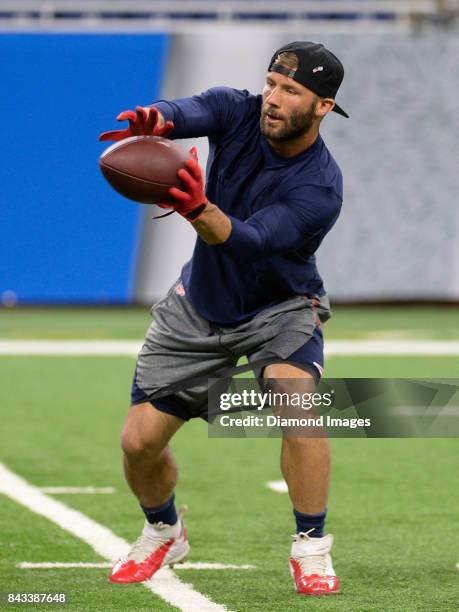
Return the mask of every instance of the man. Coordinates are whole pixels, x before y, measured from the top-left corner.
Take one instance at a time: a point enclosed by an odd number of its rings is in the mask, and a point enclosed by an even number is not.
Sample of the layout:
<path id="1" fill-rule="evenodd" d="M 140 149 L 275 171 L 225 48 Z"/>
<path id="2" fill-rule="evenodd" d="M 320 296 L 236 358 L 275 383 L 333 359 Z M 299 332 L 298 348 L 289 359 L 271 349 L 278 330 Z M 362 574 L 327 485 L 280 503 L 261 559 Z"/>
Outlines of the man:
<path id="1" fill-rule="evenodd" d="M 126 558 L 118 560 L 109 578 L 114 584 L 148 580 L 161 566 L 183 560 L 190 550 L 181 514 L 173 505 L 178 467 L 167 443 L 189 418 L 208 416 L 207 395 L 209 377 L 225 376 L 243 354 L 273 390 L 287 390 L 290 378 L 306 392 L 315 388 L 323 369 L 323 339 L 321 325 L 330 315 L 328 303 L 313 255 L 338 217 L 342 202 L 342 176 L 319 134 L 320 123 L 331 110 L 348 117 L 334 99 L 345 73 L 340 61 L 322 45 L 296 41 L 277 50 L 270 62 L 262 97 L 227 88 L 214 88 L 192 98 L 158 102 L 152 107 L 142 107 L 120 114 L 119 120 L 129 119 L 129 129 L 102 134 L 101 140 L 117 140 L 132 135 L 149 134 L 182 138 L 208 136 L 210 148 L 205 186 L 194 148 L 186 168 L 178 171 L 184 189 L 171 188 L 171 201 L 163 204 L 190 221 L 198 236 L 193 255 L 165 299 L 152 307 L 153 320 L 137 362 L 130 409 L 122 433 L 125 476 L 146 517 L 144 530 Z M 331 564 L 332 535 L 323 535 L 329 479 L 329 449 L 326 437 L 283 437 L 280 462 L 293 506 L 296 528 L 289 565 L 297 591 L 302 594 L 330 594 L 339 592 L 339 583 Z"/>

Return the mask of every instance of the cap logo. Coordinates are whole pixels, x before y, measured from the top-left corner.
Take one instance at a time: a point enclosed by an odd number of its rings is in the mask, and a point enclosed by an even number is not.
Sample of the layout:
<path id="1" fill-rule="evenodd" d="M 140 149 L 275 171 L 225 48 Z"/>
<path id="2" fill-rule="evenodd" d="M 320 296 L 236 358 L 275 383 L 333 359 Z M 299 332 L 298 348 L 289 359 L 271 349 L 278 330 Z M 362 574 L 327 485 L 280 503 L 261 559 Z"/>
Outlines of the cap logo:
<path id="1" fill-rule="evenodd" d="M 315 67 L 312 71 L 314 73 L 320 72 L 324 70 L 323 66 L 319 66 Z"/>

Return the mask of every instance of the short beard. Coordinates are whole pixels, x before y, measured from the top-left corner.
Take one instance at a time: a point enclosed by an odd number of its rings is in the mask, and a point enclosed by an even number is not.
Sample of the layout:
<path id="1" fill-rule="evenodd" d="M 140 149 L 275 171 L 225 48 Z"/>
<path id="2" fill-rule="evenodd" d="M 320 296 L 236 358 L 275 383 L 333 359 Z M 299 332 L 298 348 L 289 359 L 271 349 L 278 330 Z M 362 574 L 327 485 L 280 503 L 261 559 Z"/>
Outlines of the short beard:
<path id="1" fill-rule="evenodd" d="M 313 102 L 308 110 L 304 113 L 296 113 L 291 115 L 279 131 L 272 130 L 272 128 L 265 126 L 265 116 L 263 111 L 260 118 L 260 128 L 263 135 L 270 140 L 277 142 L 284 142 L 294 140 L 306 134 L 311 128 L 314 122 L 315 114 L 316 102 Z"/>

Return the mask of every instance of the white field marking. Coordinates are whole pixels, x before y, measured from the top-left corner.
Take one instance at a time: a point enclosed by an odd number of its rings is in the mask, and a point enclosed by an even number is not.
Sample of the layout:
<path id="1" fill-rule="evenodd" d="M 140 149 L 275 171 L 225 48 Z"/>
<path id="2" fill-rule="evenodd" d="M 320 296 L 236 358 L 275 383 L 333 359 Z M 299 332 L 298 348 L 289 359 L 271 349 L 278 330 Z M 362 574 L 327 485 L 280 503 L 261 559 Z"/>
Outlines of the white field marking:
<path id="1" fill-rule="evenodd" d="M 86 568 L 112 568 L 112 563 L 105 563 L 107 562 L 99 563 L 73 562 L 69 563 L 55 562 L 40 562 L 36 563 L 30 562 L 21 562 L 15 565 L 20 569 L 51 569 Z"/>
<path id="2" fill-rule="evenodd" d="M 281 493 L 288 493 L 288 489 L 287 484 L 284 480 L 280 480 L 276 481 L 269 481 L 265 483 L 268 488 L 276 492 Z"/>
<path id="3" fill-rule="evenodd" d="M 436 355 L 455 356 L 459 356 L 459 341 L 417 340 L 357 340 L 355 341 L 333 341 L 325 342 L 325 354 L 329 356 L 364 355 L 418 355 L 423 356 L 427 355 L 432 356 Z"/>
<path id="4" fill-rule="evenodd" d="M 136 356 L 142 345 L 142 341 L 120 340 L 55 340 L 51 341 L 39 340 L 0 340 L 0 355 L 63 356 Z M 325 342 L 325 352 L 327 356 L 378 355 L 420 355 L 459 356 L 459 341 L 453 340 L 335 340 Z"/>
<path id="5" fill-rule="evenodd" d="M 0 492 L 35 513 L 45 517 L 65 530 L 87 543 L 98 554 L 114 564 L 120 556 L 124 556 L 129 552 L 130 546 L 128 542 L 117 536 L 111 531 L 78 511 L 71 509 L 61 502 L 49 497 L 43 493 L 0 463 Z M 200 593 L 194 590 L 191 585 L 184 583 L 168 568 L 163 568 L 151 579 L 142 584 L 155 594 L 184 612 L 228 612 L 224 606 L 215 603 Z"/>
<path id="6" fill-rule="evenodd" d="M 136 356 L 142 346 L 142 341 L 122 340 L 9 340 L 0 340 L 0 355 L 32 355 L 41 356 L 45 355 L 72 356 Z"/>
<path id="7" fill-rule="evenodd" d="M 57 487 L 50 486 L 46 487 L 36 487 L 44 493 L 53 494 L 111 494 L 115 492 L 115 489 L 112 487 L 94 487 L 90 486 L 84 487 Z"/>
<path id="8" fill-rule="evenodd" d="M 83 568 L 87 568 L 91 569 L 96 568 L 111 568 L 113 563 L 95 563 L 75 562 L 71 563 L 53 562 L 43 562 L 39 563 L 27 562 L 21 562 L 16 565 L 19 569 L 52 569 Z M 256 569 L 256 566 L 248 564 L 240 565 L 215 563 L 197 562 L 194 563 L 188 562 L 176 564 L 175 569 L 184 570 L 229 570 L 227 569 L 241 570 Z"/>
<path id="9" fill-rule="evenodd" d="M 236 570 L 243 570 L 256 569 L 256 566 L 249 564 L 238 565 L 234 564 L 209 563 L 205 562 L 184 562 L 175 566 L 174 569 L 179 570 L 189 570 L 187 569 L 196 570 L 225 570 L 229 569 Z"/>

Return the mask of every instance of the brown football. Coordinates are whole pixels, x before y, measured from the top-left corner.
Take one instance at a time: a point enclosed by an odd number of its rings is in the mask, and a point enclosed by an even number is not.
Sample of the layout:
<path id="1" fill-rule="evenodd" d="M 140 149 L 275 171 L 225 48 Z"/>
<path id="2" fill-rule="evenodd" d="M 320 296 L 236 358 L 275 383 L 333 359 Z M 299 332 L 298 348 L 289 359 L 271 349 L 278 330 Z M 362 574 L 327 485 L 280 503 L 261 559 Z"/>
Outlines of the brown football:
<path id="1" fill-rule="evenodd" d="M 184 187 L 177 175 L 177 171 L 184 166 L 184 162 L 190 158 L 190 154 L 181 146 L 170 140 L 154 136 L 135 136 L 121 140 L 105 150 L 98 161 L 104 177 L 115 190 L 126 198 L 145 204 L 153 204 L 166 201 L 170 199 L 168 191 L 173 186 L 180 188 Z"/>

